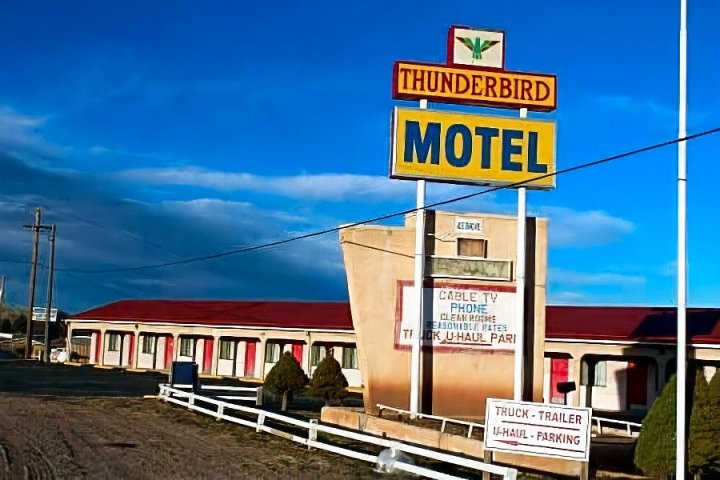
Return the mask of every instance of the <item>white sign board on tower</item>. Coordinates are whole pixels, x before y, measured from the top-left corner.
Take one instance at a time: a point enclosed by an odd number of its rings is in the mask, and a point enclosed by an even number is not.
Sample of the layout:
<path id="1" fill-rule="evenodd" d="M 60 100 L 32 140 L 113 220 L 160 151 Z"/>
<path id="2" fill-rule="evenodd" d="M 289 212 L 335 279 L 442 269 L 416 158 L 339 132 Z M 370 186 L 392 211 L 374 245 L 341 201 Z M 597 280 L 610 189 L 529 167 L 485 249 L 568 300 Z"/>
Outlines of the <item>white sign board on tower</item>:
<path id="1" fill-rule="evenodd" d="M 423 338 L 422 345 L 438 351 L 473 351 L 483 353 L 512 353 L 515 346 L 515 288 L 510 286 L 491 286 L 447 283 L 438 283 L 432 288 L 425 288 Z M 414 307 L 412 302 L 414 286 L 407 282 L 399 282 L 395 332 L 395 349 L 409 349 L 416 334 L 413 321 Z"/>
<path id="2" fill-rule="evenodd" d="M 38 321 L 43 322 L 46 320 L 46 316 L 47 308 L 43 307 L 33 307 L 32 321 Z M 51 311 L 50 322 L 55 322 L 57 319 L 57 315 L 58 309 L 52 309 Z"/>
<path id="3" fill-rule="evenodd" d="M 485 447 L 490 450 L 588 462 L 589 458 L 592 409 L 585 407 L 574 407 L 488 398 L 486 404 Z"/>
<path id="4" fill-rule="evenodd" d="M 484 235 L 484 218 L 478 218 L 456 217 L 455 220 L 455 234 L 465 235 L 469 234 L 474 235 Z"/>

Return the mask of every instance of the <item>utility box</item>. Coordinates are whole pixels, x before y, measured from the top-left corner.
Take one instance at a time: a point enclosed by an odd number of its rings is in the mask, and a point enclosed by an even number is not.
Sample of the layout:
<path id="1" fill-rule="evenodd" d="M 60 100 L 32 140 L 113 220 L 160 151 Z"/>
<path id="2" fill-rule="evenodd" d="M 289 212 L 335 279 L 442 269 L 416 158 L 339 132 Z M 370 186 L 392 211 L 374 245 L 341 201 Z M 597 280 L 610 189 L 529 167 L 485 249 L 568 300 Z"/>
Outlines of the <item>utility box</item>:
<path id="1" fill-rule="evenodd" d="M 198 364 L 194 362 L 180 361 L 173 361 L 170 376 L 170 384 L 175 388 L 182 388 L 196 390 L 199 388 Z"/>

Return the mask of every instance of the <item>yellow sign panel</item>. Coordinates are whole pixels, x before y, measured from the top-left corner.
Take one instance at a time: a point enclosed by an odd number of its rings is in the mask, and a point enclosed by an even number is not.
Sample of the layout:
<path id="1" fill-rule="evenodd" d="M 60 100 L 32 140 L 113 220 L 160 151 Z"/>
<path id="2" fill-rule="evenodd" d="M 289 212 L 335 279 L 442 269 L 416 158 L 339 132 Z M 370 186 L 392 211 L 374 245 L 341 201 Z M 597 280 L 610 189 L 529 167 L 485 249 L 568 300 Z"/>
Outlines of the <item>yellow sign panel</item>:
<path id="1" fill-rule="evenodd" d="M 506 185 L 541 177 L 545 177 L 524 184 L 527 188 L 542 189 L 554 189 L 556 176 L 547 176 L 555 172 L 555 122 L 503 117 L 464 114 L 441 111 L 399 108 L 395 107 L 393 115 L 391 178 L 418 179 L 445 182 L 488 185 Z"/>
<path id="2" fill-rule="evenodd" d="M 462 68 L 437 64 L 429 64 L 413 62 L 396 62 L 394 66 L 393 79 L 393 98 L 408 100 L 426 99 L 439 102 L 510 108 L 526 108 L 539 111 L 553 111 L 557 105 L 557 85 L 555 75 L 472 68 Z"/>

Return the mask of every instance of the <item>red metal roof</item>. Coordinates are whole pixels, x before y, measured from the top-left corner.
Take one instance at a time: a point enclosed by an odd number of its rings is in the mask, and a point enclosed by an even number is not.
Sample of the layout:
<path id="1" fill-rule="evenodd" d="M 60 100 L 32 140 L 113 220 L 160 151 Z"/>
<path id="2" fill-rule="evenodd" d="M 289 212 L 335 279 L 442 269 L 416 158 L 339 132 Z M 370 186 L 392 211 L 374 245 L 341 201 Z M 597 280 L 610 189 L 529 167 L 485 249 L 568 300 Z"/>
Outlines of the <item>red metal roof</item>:
<path id="1" fill-rule="evenodd" d="M 633 307 L 577 306 L 548 306 L 546 312 L 546 338 L 563 339 L 634 341 L 657 342 L 675 342 L 677 330 L 676 308 Z M 720 344 L 720 309 L 704 308 L 687 309 L 687 336 L 689 343 L 705 343 Z"/>
<path id="2" fill-rule="evenodd" d="M 349 304 L 345 302 L 235 301 L 191 300 L 123 300 L 74 315 L 70 319 L 78 320 L 126 321 L 235 326 L 337 330 L 353 330 Z M 560 339 L 634 341 L 673 343 L 676 337 L 676 308 L 668 307 L 548 306 L 546 312 L 546 337 Z M 687 337 L 691 343 L 720 344 L 720 309 L 704 309 L 692 308 L 687 311 L 688 323 Z"/>
<path id="3" fill-rule="evenodd" d="M 349 304 L 345 302 L 242 301 L 180 300 L 122 300 L 71 316 L 70 320 L 134 321 L 146 323 L 167 323 L 261 327 L 314 329 L 331 330 L 353 330 Z"/>

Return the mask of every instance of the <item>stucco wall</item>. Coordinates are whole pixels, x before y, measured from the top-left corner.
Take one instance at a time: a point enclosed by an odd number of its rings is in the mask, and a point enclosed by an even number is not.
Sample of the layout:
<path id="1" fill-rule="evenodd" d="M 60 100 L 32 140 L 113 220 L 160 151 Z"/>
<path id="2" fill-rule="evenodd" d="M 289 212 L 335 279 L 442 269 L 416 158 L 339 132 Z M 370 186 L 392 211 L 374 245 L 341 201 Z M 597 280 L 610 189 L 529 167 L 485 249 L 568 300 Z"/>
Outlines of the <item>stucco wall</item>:
<path id="1" fill-rule="evenodd" d="M 404 227 L 360 226 L 341 230 L 340 237 L 347 275 L 351 308 L 357 340 L 359 361 L 365 388 L 365 409 L 374 410 L 377 402 L 403 408 L 409 408 L 410 370 L 410 351 L 396 347 L 394 335 L 398 310 L 398 281 L 412 282 L 414 266 L 415 215 L 409 215 Z M 512 398 L 514 354 L 510 353 L 471 351 L 450 352 L 427 348 L 423 356 L 424 371 L 423 410 L 442 415 L 483 416 L 486 396 Z M 529 256 L 527 278 L 529 295 L 528 302 L 534 301 L 526 321 L 529 355 L 527 360 L 527 396 L 539 401 L 542 397 L 546 263 L 546 221 L 539 218 L 527 232 L 533 237 L 529 243 L 534 249 Z M 515 261 L 516 243 L 516 222 L 514 217 L 474 214 L 460 215 L 436 211 L 427 220 L 426 253 L 438 256 L 457 256 L 455 217 L 484 218 L 483 238 L 488 240 L 487 259 Z M 513 287 L 515 282 L 439 278 L 426 282 L 426 287 L 440 284 L 444 281 L 486 287 Z"/>

